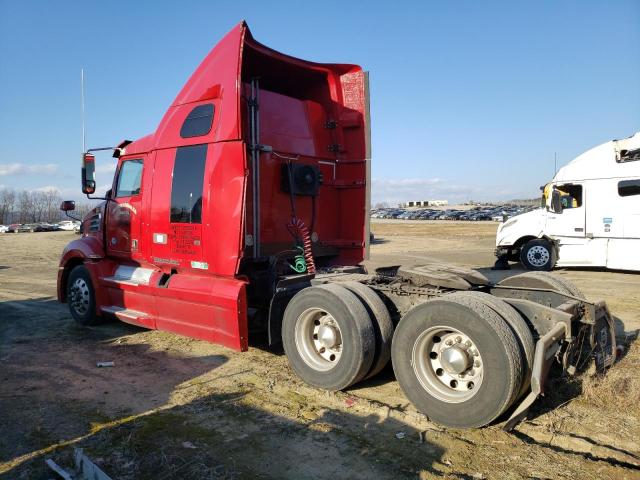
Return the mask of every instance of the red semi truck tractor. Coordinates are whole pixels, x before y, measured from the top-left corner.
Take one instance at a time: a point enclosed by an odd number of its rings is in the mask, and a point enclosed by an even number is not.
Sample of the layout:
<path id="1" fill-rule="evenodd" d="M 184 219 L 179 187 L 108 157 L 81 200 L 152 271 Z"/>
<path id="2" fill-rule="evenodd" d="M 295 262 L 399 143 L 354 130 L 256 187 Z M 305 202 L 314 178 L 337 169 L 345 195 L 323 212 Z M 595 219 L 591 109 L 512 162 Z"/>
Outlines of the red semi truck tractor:
<path id="1" fill-rule="evenodd" d="M 370 185 L 370 124 L 367 74 L 357 65 L 312 63 L 279 53 L 255 41 L 244 21 L 229 32 L 204 59 L 169 107 L 154 134 L 110 148 L 118 162 L 112 185 L 99 205 L 82 220 L 82 237 L 69 243 L 63 253 L 58 272 L 58 296 L 78 323 L 89 326 L 109 317 L 151 329 L 165 330 L 247 351 L 250 331 L 264 331 L 274 349 L 282 346 L 294 371 L 307 383 L 327 390 L 341 390 L 379 373 L 391 360 L 395 375 L 407 397 L 430 419 L 452 427 L 478 427 L 508 416 L 507 428 L 516 424 L 543 389 L 549 367 L 554 361 L 573 372 L 581 354 L 590 355 L 604 368 L 616 357 L 612 318 L 603 302 L 589 303 L 574 285 L 544 272 L 524 273 L 494 285 L 476 271 L 447 265 L 391 266 L 368 272 L 362 263 L 368 256 Z M 82 193 L 95 196 L 95 149 L 83 153 Z M 73 202 L 63 202 L 62 210 L 73 210 Z"/>

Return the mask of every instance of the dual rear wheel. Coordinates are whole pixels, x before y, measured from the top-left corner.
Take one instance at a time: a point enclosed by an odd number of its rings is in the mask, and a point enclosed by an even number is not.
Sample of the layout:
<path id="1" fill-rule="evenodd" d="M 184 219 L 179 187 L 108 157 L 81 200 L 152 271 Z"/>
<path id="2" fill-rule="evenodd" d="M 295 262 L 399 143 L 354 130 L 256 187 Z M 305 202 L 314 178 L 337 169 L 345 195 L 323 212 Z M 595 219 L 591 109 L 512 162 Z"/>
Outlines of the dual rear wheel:
<path id="1" fill-rule="evenodd" d="M 282 339 L 285 352 L 293 369 L 306 382 L 317 387 L 329 390 L 340 390 L 371 376 L 383 369 L 390 359 L 393 327 L 389 313 L 384 303 L 371 288 L 356 282 L 347 282 L 340 284 L 331 284 L 309 287 L 296 294 L 285 310 L 282 328 Z"/>
<path id="2" fill-rule="evenodd" d="M 532 326 L 509 304 L 497 297 L 481 292 L 456 292 L 416 306 L 405 315 L 397 326 L 393 342 L 392 357 L 396 377 L 405 394 L 420 411 L 434 421 L 452 427 L 469 428 L 487 425 L 505 413 L 529 389 L 535 349 Z M 544 288 L 584 299 L 582 292 L 570 282 L 546 272 L 528 272 L 503 280 L 502 285 L 531 288 Z"/>
<path id="3" fill-rule="evenodd" d="M 529 390 L 535 347 L 531 326 L 514 308 L 500 298 L 481 292 L 455 292 L 418 305 L 405 314 L 394 331 L 389 318 L 389 328 L 385 328 L 389 313 L 375 292 L 363 285 L 330 284 L 308 288 L 295 295 L 286 309 L 283 322 L 283 340 L 285 351 L 294 370 L 307 383 L 329 390 L 340 390 L 374 374 L 387 363 L 390 340 L 393 334 L 391 353 L 394 372 L 404 393 L 417 409 L 433 421 L 450 427 L 469 428 L 484 426 L 496 420 Z M 544 272 L 529 272 L 504 282 L 518 286 L 552 289 L 570 295 L 582 297 L 581 292 L 569 282 Z M 372 294 L 379 301 L 367 299 Z"/>
<path id="4" fill-rule="evenodd" d="M 449 426 L 461 428 L 479 427 L 492 422 L 508 409 L 523 390 L 529 371 L 529 352 L 525 351 L 525 344 L 529 347 L 534 344 L 529 330 L 516 331 L 483 294 L 476 291 L 449 295 L 420 304 L 405 315 L 396 329 L 392 353 L 394 372 L 405 394 L 417 409 L 434 421 Z M 499 310 L 510 306 L 497 304 Z M 524 335 L 524 342 L 520 339 L 520 335 Z"/>

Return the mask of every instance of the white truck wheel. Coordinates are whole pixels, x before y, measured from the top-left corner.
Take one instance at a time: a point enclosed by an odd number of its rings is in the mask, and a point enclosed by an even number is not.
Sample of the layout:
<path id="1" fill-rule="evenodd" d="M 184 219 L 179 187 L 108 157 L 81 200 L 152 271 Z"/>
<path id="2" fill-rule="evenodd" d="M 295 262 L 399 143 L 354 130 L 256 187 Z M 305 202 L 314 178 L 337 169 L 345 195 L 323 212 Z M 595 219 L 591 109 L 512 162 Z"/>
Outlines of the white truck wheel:
<path id="1" fill-rule="evenodd" d="M 521 248 L 520 255 L 521 264 L 528 270 L 534 270 L 549 271 L 553 269 L 557 260 L 557 254 L 555 246 L 552 243 L 545 239 L 533 239 L 524 244 Z"/>

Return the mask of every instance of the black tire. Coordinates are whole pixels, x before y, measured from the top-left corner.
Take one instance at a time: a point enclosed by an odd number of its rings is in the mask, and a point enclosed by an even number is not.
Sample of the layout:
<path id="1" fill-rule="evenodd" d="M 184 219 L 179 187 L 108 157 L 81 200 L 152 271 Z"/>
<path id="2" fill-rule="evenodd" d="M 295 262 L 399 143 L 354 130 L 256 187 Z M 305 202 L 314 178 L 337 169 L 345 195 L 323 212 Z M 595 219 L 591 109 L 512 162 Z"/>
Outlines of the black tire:
<path id="1" fill-rule="evenodd" d="M 520 255 L 520 261 L 527 270 L 546 271 L 552 270 L 557 260 L 557 253 L 556 248 L 552 243 L 545 239 L 533 239 L 524 244 L 521 248 Z"/>
<path id="2" fill-rule="evenodd" d="M 508 324 L 492 309 L 485 304 L 472 298 L 442 298 L 426 302 L 413 308 L 403 317 L 396 329 L 392 347 L 393 369 L 403 391 L 416 408 L 430 419 L 446 426 L 461 428 L 474 428 L 489 424 L 502 414 L 511 404 L 520 390 L 525 369 L 518 341 Z M 438 329 L 454 329 L 471 339 L 480 356 L 482 366 L 487 372 L 471 397 L 453 402 L 440 399 L 425 387 L 420 376 L 420 363 L 429 363 L 428 356 L 423 356 L 420 347 L 422 339 Z"/>
<path id="3" fill-rule="evenodd" d="M 283 346 L 291 367 L 306 383 L 321 388 L 334 391 L 344 389 L 362 379 L 369 371 L 373 362 L 375 350 L 375 332 L 366 309 L 356 295 L 343 287 L 336 284 L 307 287 L 295 295 L 286 307 L 282 325 L 282 338 Z M 318 361 L 322 367 L 314 367 L 308 358 L 317 359 L 318 353 L 307 353 L 303 346 L 298 347 L 296 326 L 301 330 L 309 312 L 314 310 L 329 313 L 339 328 L 341 336 L 341 353 L 334 366 L 326 365 L 320 358 Z"/>
<path id="4" fill-rule="evenodd" d="M 373 362 L 370 371 L 365 375 L 364 379 L 373 377 L 383 369 L 388 363 L 391 357 L 391 347 L 394 329 L 390 314 L 383 300 L 376 294 L 374 290 L 367 286 L 358 282 L 352 281 L 339 284 L 356 295 L 363 304 L 368 313 L 375 332 L 375 350 Z"/>
<path id="5" fill-rule="evenodd" d="M 558 292 L 577 297 L 582 299 L 586 299 L 583 293 L 573 282 L 548 272 L 537 271 L 527 272 L 507 278 L 498 284 L 501 285 L 507 285 L 528 287 L 535 288 L 544 288 L 558 291 Z"/>
<path id="6" fill-rule="evenodd" d="M 504 319 L 511 328 L 519 342 L 521 349 L 521 355 L 524 360 L 525 372 L 522 384 L 516 398 L 520 397 L 529 389 L 535 352 L 535 344 L 532 333 L 533 329 L 519 313 L 516 309 L 498 297 L 482 292 L 474 292 L 460 291 L 449 295 L 445 298 L 471 298 L 481 302 L 488 306 Z"/>
<path id="7" fill-rule="evenodd" d="M 81 325 L 86 326 L 94 325 L 99 323 L 100 319 L 96 314 L 96 305 L 95 294 L 90 275 L 87 269 L 84 265 L 74 267 L 69 276 L 67 281 L 66 296 L 70 312 L 75 321 Z"/>

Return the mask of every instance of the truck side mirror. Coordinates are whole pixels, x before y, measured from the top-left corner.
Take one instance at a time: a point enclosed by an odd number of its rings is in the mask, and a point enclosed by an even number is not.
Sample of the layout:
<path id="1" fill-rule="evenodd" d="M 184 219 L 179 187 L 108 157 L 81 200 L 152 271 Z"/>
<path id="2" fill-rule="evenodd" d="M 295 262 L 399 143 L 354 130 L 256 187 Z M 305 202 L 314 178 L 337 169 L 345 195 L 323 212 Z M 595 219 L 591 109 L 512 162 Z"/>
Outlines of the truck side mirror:
<path id="1" fill-rule="evenodd" d="M 82 169 L 81 173 L 82 181 L 82 192 L 87 195 L 95 193 L 96 188 L 95 175 L 95 155 L 88 153 L 84 153 L 82 157 Z"/>
<path id="2" fill-rule="evenodd" d="M 561 195 L 559 191 L 555 190 L 553 190 L 551 200 L 551 210 L 555 213 L 562 213 L 562 206 Z"/>
<path id="3" fill-rule="evenodd" d="M 64 201 L 61 203 L 60 210 L 61 210 L 66 212 L 75 210 L 75 201 Z"/>

